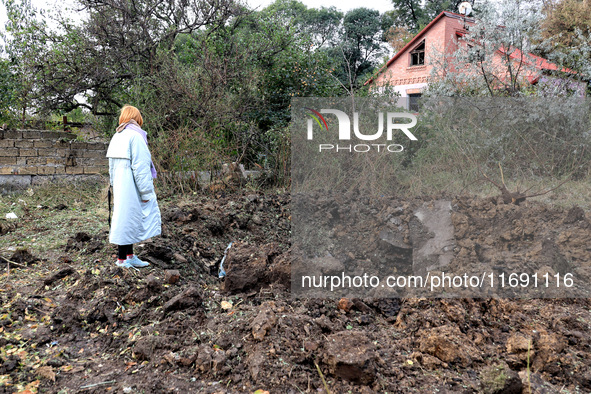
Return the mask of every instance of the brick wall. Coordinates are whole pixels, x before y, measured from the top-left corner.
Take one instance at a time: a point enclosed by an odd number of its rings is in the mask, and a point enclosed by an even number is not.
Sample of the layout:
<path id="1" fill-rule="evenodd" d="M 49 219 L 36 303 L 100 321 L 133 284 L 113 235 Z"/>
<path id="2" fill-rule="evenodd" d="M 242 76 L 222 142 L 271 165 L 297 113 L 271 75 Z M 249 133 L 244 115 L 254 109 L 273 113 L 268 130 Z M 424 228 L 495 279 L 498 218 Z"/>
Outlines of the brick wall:
<path id="1" fill-rule="evenodd" d="M 105 156 L 108 144 L 98 142 L 81 142 L 75 140 L 76 136 L 66 132 L 35 130 L 0 130 L 0 174 L 5 184 L 10 180 L 10 176 L 19 177 L 27 176 L 31 178 L 31 183 L 35 183 L 31 177 L 58 179 L 68 176 L 101 175 L 108 174 L 108 160 Z"/>

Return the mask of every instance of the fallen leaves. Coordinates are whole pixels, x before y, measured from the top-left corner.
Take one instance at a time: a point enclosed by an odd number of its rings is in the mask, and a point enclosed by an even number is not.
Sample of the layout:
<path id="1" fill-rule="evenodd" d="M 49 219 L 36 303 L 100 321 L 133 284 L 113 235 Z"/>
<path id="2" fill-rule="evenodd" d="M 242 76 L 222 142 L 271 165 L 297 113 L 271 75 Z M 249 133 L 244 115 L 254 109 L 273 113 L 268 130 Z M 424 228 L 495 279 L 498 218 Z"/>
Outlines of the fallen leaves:
<path id="1" fill-rule="evenodd" d="M 83 371 L 86 368 L 83 366 L 78 366 L 74 367 L 71 365 L 69 365 L 64 367 L 59 367 L 65 372 L 72 373 L 72 374 Z"/>
<path id="2" fill-rule="evenodd" d="M 55 382 L 55 377 L 56 375 L 53 369 L 53 367 L 49 366 L 44 366 L 37 369 L 37 375 L 38 375 L 42 378 Z"/>
<path id="3" fill-rule="evenodd" d="M 341 298 L 338 303 L 336 307 L 340 310 L 342 310 L 347 313 L 350 311 L 353 306 L 353 302 L 350 299 L 346 298 Z"/>
<path id="4" fill-rule="evenodd" d="M 10 375 L 0 375 L 0 385 L 2 386 L 6 386 L 10 384 L 11 383 L 11 379 Z"/>
<path id="5" fill-rule="evenodd" d="M 163 358 L 166 362 L 167 362 L 172 366 L 176 365 L 176 363 L 180 360 L 180 356 L 177 354 L 173 352 L 171 352 L 169 353 L 164 355 Z"/>
<path id="6" fill-rule="evenodd" d="M 29 383 L 25 386 L 23 390 L 17 392 L 17 394 L 35 394 L 38 392 L 38 388 L 40 384 L 40 380 L 36 380 L 34 381 Z"/>

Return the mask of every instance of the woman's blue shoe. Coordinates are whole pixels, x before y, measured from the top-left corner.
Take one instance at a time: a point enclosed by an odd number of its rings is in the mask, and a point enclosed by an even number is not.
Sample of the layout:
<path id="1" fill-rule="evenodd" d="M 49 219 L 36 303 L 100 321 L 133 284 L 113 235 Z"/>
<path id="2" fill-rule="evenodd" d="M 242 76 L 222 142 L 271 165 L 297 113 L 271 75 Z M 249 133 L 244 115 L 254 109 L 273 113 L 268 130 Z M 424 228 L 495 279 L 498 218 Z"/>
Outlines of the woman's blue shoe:
<path id="1" fill-rule="evenodd" d="M 134 254 L 132 258 L 128 258 L 125 262 L 129 264 L 133 267 L 138 268 L 146 267 L 150 265 L 149 263 L 141 260 Z"/>

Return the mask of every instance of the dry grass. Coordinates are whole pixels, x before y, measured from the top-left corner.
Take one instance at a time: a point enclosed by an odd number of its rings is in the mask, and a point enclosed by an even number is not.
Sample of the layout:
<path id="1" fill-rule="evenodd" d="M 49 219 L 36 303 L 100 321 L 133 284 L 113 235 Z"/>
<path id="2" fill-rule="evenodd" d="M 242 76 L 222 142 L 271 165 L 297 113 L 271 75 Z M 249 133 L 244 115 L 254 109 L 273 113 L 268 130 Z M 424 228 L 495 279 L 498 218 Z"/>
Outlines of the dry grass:
<path id="1" fill-rule="evenodd" d="M 2 196 L 0 200 L 0 226 L 17 227 L 0 237 L 0 255 L 8 255 L 18 248 L 27 248 L 32 254 L 42 256 L 52 250 L 63 250 L 68 238 L 73 236 L 78 232 L 86 232 L 92 235 L 108 230 L 108 209 L 104 184 L 51 184 L 29 189 L 23 192 Z M 6 214 L 11 212 L 19 218 L 12 220 L 5 219 Z"/>
<path id="2" fill-rule="evenodd" d="M 419 197 L 431 195 L 472 195 L 485 198 L 500 195 L 499 190 L 488 181 L 481 177 L 443 171 L 422 171 L 418 173 L 412 173 L 400 178 L 400 183 L 407 197 Z M 568 181 L 561 186 L 545 195 L 532 198 L 527 201 L 539 201 L 557 207 L 569 208 L 575 206 L 579 206 L 586 210 L 591 210 L 591 179 L 585 179 L 574 181 Z M 529 190 L 528 194 L 532 194 L 547 191 L 559 185 L 564 179 L 547 177 L 534 179 L 505 179 L 506 186 L 512 192 Z M 500 181 L 498 174 L 489 174 L 490 178 Z"/>

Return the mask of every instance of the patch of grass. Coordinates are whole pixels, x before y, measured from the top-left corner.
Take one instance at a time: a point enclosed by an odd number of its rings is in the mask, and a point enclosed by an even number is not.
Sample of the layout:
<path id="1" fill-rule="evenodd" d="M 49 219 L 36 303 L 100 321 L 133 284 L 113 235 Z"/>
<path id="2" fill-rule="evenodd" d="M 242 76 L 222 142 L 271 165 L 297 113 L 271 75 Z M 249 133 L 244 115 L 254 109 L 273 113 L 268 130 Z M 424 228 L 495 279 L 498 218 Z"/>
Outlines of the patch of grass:
<path id="1" fill-rule="evenodd" d="M 0 203 L 0 223 L 15 228 L 0 237 L 0 255 L 10 254 L 18 248 L 26 248 L 34 254 L 42 258 L 50 250 L 62 250 L 69 237 L 73 236 L 78 232 L 86 232 L 91 235 L 108 231 L 108 213 L 106 193 L 103 193 L 104 185 L 100 184 L 78 183 L 72 184 L 61 183 L 45 185 L 7 196 L 2 196 Z M 5 219 L 6 213 L 14 212 L 18 218 L 11 220 Z"/>
<path id="2" fill-rule="evenodd" d="M 492 393 L 501 392 L 505 387 L 508 376 L 505 369 L 505 365 L 501 364 L 494 364 L 487 367 L 481 372 L 481 380 L 482 388 L 484 393 Z"/>
<path id="3" fill-rule="evenodd" d="M 441 171 L 433 169 L 411 172 L 399 178 L 399 184 L 405 195 L 410 198 L 431 195 L 445 195 L 452 196 L 465 194 L 486 198 L 500 195 L 500 191 L 493 185 L 476 174 L 464 174 L 446 171 Z M 536 201 L 551 205 L 555 207 L 570 208 L 574 206 L 579 206 L 586 210 L 591 210 L 591 178 L 574 181 L 568 181 L 558 188 L 545 195 L 532 198 L 526 201 Z M 527 179 L 521 178 L 516 180 L 510 179 L 505 179 L 507 188 L 511 191 L 522 191 L 529 190 L 528 194 L 532 194 L 545 191 L 554 188 L 564 180 L 550 177 L 535 177 Z M 500 182 L 499 174 L 486 174 L 493 179 Z"/>

